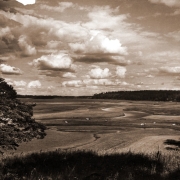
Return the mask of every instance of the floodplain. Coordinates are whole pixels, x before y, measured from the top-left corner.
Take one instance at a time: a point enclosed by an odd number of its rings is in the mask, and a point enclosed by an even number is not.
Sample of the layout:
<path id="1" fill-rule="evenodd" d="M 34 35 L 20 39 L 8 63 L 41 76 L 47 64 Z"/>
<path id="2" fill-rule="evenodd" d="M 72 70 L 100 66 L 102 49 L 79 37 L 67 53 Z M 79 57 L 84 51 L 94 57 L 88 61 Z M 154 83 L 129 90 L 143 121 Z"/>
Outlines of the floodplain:
<path id="1" fill-rule="evenodd" d="M 63 98 L 56 98 L 52 99 L 23 99 L 23 101 L 30 102 L 35 102 L 36 106 L 34 108 L 34 118 L 39 122 L 44 124 L 49 128 L 46 130 L 47 136 L 43 139 L 35 139 L 27 143 L 22 143 L 17 149 L 17 153 L 23 152 L 42 151 L 59 149 L 64 150 L 68 149 L 81 150 L 92 150 L 101 153 L 114 153 L 127 152 L 129 151 L 137 153 L 153 153 L 159 151 L 163 153 L 170 153 L 173 151 L 178 151 L 180 147 L 178 143 L 180 140 L 180 103 L 176 102 L 137 101 L 113 100 L 84 99 L 78 98 L 67 99 Z"/>

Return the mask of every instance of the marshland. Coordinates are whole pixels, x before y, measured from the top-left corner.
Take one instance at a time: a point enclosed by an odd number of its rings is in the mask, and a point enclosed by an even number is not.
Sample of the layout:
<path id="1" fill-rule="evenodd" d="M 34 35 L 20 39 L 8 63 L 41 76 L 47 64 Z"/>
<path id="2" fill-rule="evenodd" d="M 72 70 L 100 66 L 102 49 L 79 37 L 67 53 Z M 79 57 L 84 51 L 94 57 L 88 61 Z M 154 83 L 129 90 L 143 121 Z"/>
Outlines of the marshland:
<path id="1" fill-rule="evenodd" d="M 40 99 L 26 98 L 22 98 L 21 101 L 31 103 L 35 101 L 36 105 L 33 110 L 34 116 L 37 122 L 44 124 L 48 128 L 45 130 L 46 136 L 42 139 L 33 139 L 32 141 L 20 143 L 16 151 L 9 151 L 2 157 L 1 164 L 2 171 L 1 178 L 38 179 L 131 179 L 179 179 L 180 155 L 179 151 L 180 145 L 179 131 L 180 125 L 179 120 L 180 110 L 180 103 L 176 102 L 168 102 L 117 100 L 101 99 L 65 98 Z"/>

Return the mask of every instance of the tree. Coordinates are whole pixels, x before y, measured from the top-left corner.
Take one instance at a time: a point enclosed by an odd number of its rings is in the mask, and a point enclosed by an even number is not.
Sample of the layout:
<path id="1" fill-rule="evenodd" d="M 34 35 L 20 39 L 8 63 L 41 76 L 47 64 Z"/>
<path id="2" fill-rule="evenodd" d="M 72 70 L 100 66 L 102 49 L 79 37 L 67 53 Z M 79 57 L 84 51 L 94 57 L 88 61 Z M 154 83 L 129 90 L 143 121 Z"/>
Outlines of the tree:
<path id="1" fill-rule="evenodd" d="M 35 120 L 32 116 L 33 116 L 33 105 L 22 102 L 18 99 L 16 99 L 17 94 L 13 87 L 7 83 L 5 81 L 3 78 L 0 78 L 0 153 L 5 151 L 9 149 L 16 149 L 16 146 L 20 143 L 24 141 L 29 141 L 33 139 L 34 138 L 43 138 L 47 134 L 44 132 L 46 128 L 44 125 L 37 122 Z"/>
<path id="2" fill-rule="evenodd" d="M 16 91 L 14 90 L 12 86 L 5 82 L 6 81 L 2 78 L 0 78 L 0 97 L 11 98 L 11 99 L 15 99 L 17 95 Z"/>

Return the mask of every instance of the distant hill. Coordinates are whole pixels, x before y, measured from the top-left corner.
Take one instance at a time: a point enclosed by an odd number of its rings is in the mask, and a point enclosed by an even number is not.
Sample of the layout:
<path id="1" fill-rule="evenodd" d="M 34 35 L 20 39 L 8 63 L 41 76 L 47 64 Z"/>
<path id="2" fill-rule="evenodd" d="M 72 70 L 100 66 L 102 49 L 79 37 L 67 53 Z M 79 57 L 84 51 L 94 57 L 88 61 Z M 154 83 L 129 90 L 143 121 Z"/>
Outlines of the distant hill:
<path id="1" fill-rule="evenodd" d="M 126 100 L 134 100 L 151 101 L 175 101 L 180 102 L 180 91 L 166 90 L 143 90 L 141 91 L 121 91 L 105 92 L 97 94 L 95 94 L 91 97 L 94 99 L 109 99 Z"/>

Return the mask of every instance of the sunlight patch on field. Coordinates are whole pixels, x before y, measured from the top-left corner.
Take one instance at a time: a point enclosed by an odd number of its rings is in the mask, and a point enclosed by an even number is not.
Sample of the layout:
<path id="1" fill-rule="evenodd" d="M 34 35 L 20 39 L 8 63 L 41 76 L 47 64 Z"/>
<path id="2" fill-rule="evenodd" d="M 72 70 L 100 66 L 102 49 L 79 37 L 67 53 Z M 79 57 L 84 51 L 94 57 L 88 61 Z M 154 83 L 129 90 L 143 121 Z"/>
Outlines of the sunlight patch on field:
<path id="1" fill-rule="evenodd" d="M 165 115 L 148 115 L 150 116 L 146 116 L 146 119 L 152 120 L 156 120 L 171 121 L 179 121 L 180 120 L 180 116 L 176 116 L 168 115 L 169 116 Z"/>
<path id="2" fill-rule="evenodd" d="M 163 152 L 164 153 L 168 153 L 168 150 L 165 148 L 169 146 L 164 144 L 164 142 L 168 139 L 178 140 L 179 142 L 179 136 L 168 136 L 164 135 L 166 136 L 148 136 L 141 139 L 133 143 L 129 146 L 128 147 L 119 149 L 117 152 L 126 152 L 130 151 L 136 153 L 146 153 L 146 154 L 150 153 L 155 153 L 159 151 Z"/>
<path id="3" fill-rule="evenodd" d="M 80 132 L 63 132 L 55 130 L 50 129 L 46 131 L 47 135 L 44 139 L 33 139 L 32 141 L 25 143 L 21 143 L 19 147 L 17 149 L 16 153 L 27 152 L 33 152 L 43 150 L 55 150 L 59 148 L 63 149 L 67 149 L 72 148 L 78 146 L 82 144 L 90 143 L 90 142 L 94 141 L 94 137 L 93 137 L 92 133 L 87 133 L 89 132 L 84 133 Z"/>

